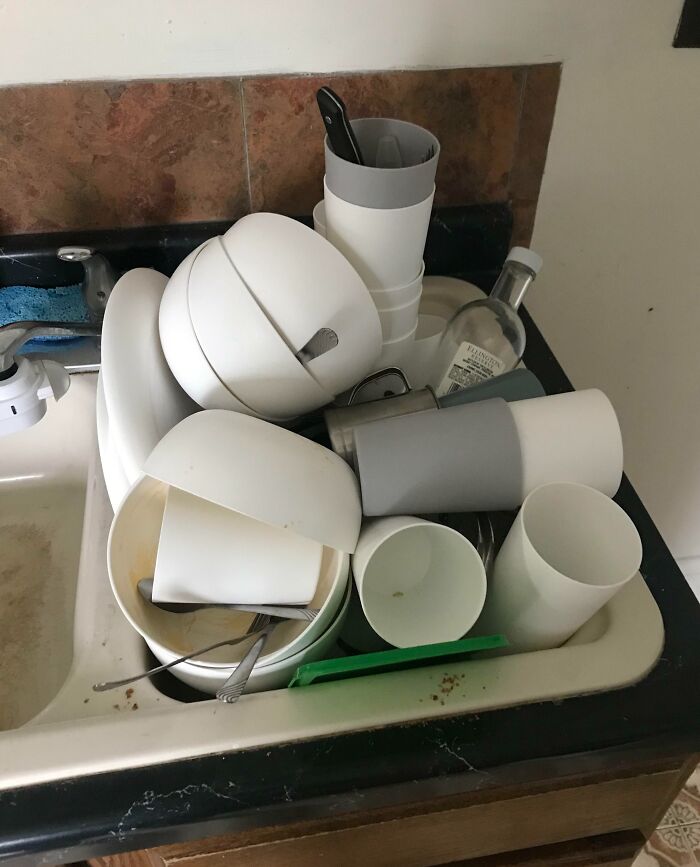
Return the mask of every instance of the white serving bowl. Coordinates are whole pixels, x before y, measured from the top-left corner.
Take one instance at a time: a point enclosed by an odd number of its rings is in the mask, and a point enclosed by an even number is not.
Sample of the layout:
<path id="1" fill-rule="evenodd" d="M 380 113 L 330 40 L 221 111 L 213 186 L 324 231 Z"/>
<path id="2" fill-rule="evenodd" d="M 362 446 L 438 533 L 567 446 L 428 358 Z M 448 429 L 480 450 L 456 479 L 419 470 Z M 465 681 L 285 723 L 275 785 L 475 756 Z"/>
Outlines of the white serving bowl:
<path id="1" fill-rule="evenodd" d="M 192 265 L 189 282 L 189 308 L 196 337 L 210 365 L 227 388 L 258 415 L 272 420 L 286 420 L 332 402 L 333 395 L 324 390 L 296 357 L 248 289 L 227 255 L 220 237 L 212 239 L 200 253 Z"/>
<path id="2" fill-rule="evenodd" d="M 273 526 L 289 530 L 327 547 L 350 553 L 354 551 L 361 523 L 361 502 L 357 479 L 347 463 L 330 450 L 286 429 L 249 416 L 217 410 L 209 410 L 189 416 L 165 435 L 147 459 L 144 469 L 146 474 L 192 495 Z"/>
<path id="3" fill-rule="evenodd" d="M 325 657 L 332 648 L 340 634 L 346 617 L 351 596 L 351 582 L 347 580 L 343 600 L 326 630 L 308 646 L 287 657 L 276 662 L 265 664 L 259 663 L 254 667 L 244 693 L 251 693 L 286 687 L 300 665 L 316 661 Z M 212 695 L 224 684 L 235 668 L 216 668 L 203 665 L 195 665 L 193 661 L 178 664 L 171 669 L 173 675 L 193 688 Z M 158 660 L 164 664 L 170 661 L 169 655 L 163 654 L 157 646 L 147 639 L 146 642 Z"/>
<path id="4" fill-rule="evenodd" d="M 338 335 L 338 345 L 329 351 L 305 363 L 305 367 L 324 390 L 333 395 L 341 394 L 371 371 L 381 349 L 381 330 L 376 309 L 363 281 L 343 255 L 321 235 L 293 219 L 272 213 L 255 213 L 238 220 L 223 236 L 223 244 L 232 264 L 276 330 L 295 355 L 322 328 L 332 329 Z"/>
<path id="5" fill-rule="evenodd" d="M 154 574 L 160 531 L 169 485 L 145 475 L 130 490 L 118 509 L 111 527 L 108 543 L 108 571 L 113 592 L 120 607 L 131 624 L 147 641 L 158 657 L 170 661 L 196 649 L 229 637 L 244 634 L 254 615 L 223 609 L 212 609 L 184 614 L 177 614 L 163 611 L 143 599 L 137 589 L 138 581 Z M 337 611 L 346 589 L 349 571 L 349 556 L 326 547 L 323 553 L 319 581 L 311 606 L 321 610 L 313 622 L 288 621 L 279 625 L 269 639 L 262 659 L 266 665 L 286 658 L 309 646 L 325 632 Z M 217 649 L 200 660 L 201 664 L 221 670 L 235 666 L 245 652 L 246 645 L 235 645 Z"/>
<path id="6" fill-rule="evenodd" d="M 180 264 L 171 277 L 164 291 L 159 311 L 159 332 L 162 348 L 170 369 L 180 385 L 197 404 L 208 409 L 223 409 L 246 413 L 251 412 L 219 379 L 206 358 L 197 339 L 191 319 L 188 300 L 189 278 L 194 262 L 210 241 L 207 241 L 188 255 Z"/>

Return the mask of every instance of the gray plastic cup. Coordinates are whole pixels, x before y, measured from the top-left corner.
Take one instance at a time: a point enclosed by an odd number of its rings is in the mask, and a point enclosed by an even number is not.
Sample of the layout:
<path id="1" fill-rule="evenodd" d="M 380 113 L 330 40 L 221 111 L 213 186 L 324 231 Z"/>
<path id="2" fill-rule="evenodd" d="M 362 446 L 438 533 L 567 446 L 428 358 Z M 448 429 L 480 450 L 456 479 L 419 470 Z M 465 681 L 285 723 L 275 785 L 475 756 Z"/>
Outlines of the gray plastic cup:
<path id="1" fill-rule="evenodd" d="M 364 515 L 370 516 L 502 510 L 518 507 L 523 499 L 523 474 L 519 436 L 509 405 L 503 399 L 497 398 L 476 403 L 378 420 L 357 427 L 354 432 L 356 463 L 360 480 Z"/>
<path id="2" fill-rule="evenodd" d="M 327 136 L 325 140 L 325 156 L 326 180 L 329 188 L 338 197 L 357 206 L 380 209 L 403 208 L 418 204 L 430 196 L 433 190 L 440 149 L 440 144 L 437 138 L 427 130 L 415 124 L 400 120 L 384 118 L 363 118 L 350 121 L 365 163 L 361 166 L 340 158 L 332 151 Z M 403 164 L 400 168 L 376 168 L 377 153 L 382 154 L 382 143 L 389 137 L 394 138 Z"/>

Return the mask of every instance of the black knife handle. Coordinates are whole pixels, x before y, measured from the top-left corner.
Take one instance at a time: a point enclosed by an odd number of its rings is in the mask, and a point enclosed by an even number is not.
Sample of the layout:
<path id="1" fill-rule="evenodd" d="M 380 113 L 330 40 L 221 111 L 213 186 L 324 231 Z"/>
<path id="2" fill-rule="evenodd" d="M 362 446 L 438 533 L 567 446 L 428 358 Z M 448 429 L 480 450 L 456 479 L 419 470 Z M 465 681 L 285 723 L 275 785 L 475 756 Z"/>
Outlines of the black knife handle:
<path id="1" fill-rule="evenodd" d="M 322 87 L 317 92 L 317 101 L 324 125 L 326 129 L 331 147 L 334 153 L 340 158 L 359 165 L 364 165 L 360 149 L 350 123 L 347 117 L 346 108 L 342 100 L 334 91 L 327 87 Z"/>

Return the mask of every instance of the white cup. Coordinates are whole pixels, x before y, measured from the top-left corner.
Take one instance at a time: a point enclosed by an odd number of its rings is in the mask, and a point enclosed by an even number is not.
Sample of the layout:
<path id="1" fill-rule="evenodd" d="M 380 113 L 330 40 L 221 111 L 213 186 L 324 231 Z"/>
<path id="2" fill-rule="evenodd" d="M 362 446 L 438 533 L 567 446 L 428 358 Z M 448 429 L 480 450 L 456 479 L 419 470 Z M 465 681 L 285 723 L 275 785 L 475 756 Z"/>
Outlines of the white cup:
<path id="1" fill-rule="evenodd" d="M 403 286 L 399 286 L 386 289 L 370 289 L 370 294 L 378 310 L 379 309 L 388 309 L 408 303 L 418 298 L 422 300 L 422 293 L 425 265 L 421 262 L 421 269 L 417 276 L 410 282 Z"/>
<path id="2" fill-rule="evenodd" d="M 334 194 L 324 181 L 324 195 L 327 239 L 348 259 L 370 289 L 400 287 L 412 282 L 420 271 L 431 212 L 434 192 L 420 203 L 405 208 L 385 209 L 362 207 L 345 201 Z"/>
<path id="3" fill-rule="evenodd" d="M 557 647 L 569 638 L 620 590 L 639 571 L 642 555 L 642 543 L 633 522 L 620 507 L 600 491 L 577 483 L 559 482 L 541 486 L 527 496 L 496 559 L 484 611 L 479 621 L 479 628 L 485 632 L 506 634 L 511 650 L 526 651 Z"/>
<path id="4" fill-rule="evenodd" d="M 474 546 L 454 529 L 413 517 L 396 516 L 369 521 L 362 530 L 352 561 L 353 575 L 367 620 L 380 637 L 396 647 L 415 646 L 459 639 L 470 629 L 481 612 L 486 594 L 486 578 L 483 564 Z"/>
<path id="5" fill-rule="evenodd" d="M 326 238 L 326 236 L 325 204 L 323 199 L 317 203 L 312 212 L 313 226 L 315 231 Z"/>
<path id="6" fill-rule="evenodd" d="M 447 323 L 441 316 L 419 312 L 417 327 L 413 344 L 411 350 L 408 354 L 404 363 L 404 370 L 412 389 L 424 388 L 431 380 L 436 352 Z"/>
<path id="7" fill-rule="evenodd" d="M 288 529 L 273 526 L 171 487 L 168 492 L 154 573 L 153 599 L 159 602 L 199 602 L 306 605 L 314 596 L 319 578 L 323 546 Z"/>
<path id="8" fill-rule="evenodd" d="M 575 482 L 593 487 L 611 497 L 616 493 L 621 481 L 623 466 L 623 448 L 620 428 L 614 408 L 605 394 L 597 388 L 513 402 L 509 405 L 521 444 L 523 480 L 522 484 L 523 498 L 540 485 L 555 481 Z"/>
<path id="9" fill-rule="evenodd" d="M 401 306 L 378 310 L 382 333 L 383 343 L 398 339 L 417 328 L 418 320 L 418 311 L 420 303 L 420 295 L 413 300 Z"/>
<path id="10" fill-rule="evenodd" d="M 412 350 L 413 345 L 417 328 L 417 322 L 413 329 L 406 334 L 396 339 L 384 342 L 379 360 L 375 365 L 375 370 L 380 370 L 387 367 L 403 367 Z"/>

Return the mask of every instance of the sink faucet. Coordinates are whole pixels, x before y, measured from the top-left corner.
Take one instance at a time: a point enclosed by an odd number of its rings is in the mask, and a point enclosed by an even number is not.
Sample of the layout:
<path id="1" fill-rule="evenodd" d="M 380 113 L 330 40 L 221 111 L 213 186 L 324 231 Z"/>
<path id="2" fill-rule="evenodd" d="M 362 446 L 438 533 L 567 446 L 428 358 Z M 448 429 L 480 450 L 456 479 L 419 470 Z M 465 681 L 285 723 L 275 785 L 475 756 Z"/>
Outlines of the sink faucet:
<path id="1" fill-rule="evenodd" d="M 106 305 L 117 278 L 113 268 L 105 257 L 91 248 L 75 246 L 62 246 L 57 252 L 57 257 L 63 261 L 76 262 L 82 263 L 85 273 L 85 279 L 82 285 L 83 293 L 92 318 L 102 319 Z"/>
<path id="2" fill-rule="evenodd" d="M 86 271 L 82 288 L 90 314 L 90 322 L 28 321 L 12 322 L 0 327 L 0 436 L 25 429 L 39 421 L 46 412 L 46 401 L 49 396 L 59 401 L 70 385 L 70 378 L 65 365 L 52 358 L 50 351 L 32 359 L 16 355 L 27 341 L 39 336 L 100 337 L 105 306 L 117 278 L 109 262 L 100 254 L 89 248 L 79 247 L 62 247 L 57 252 L 57 257 L 65 261 L 81 261 Z M 88 360 L 79 365 L 80 370 L 95 369 L 99 361 L 99 348 L 95 346 Z"/>

